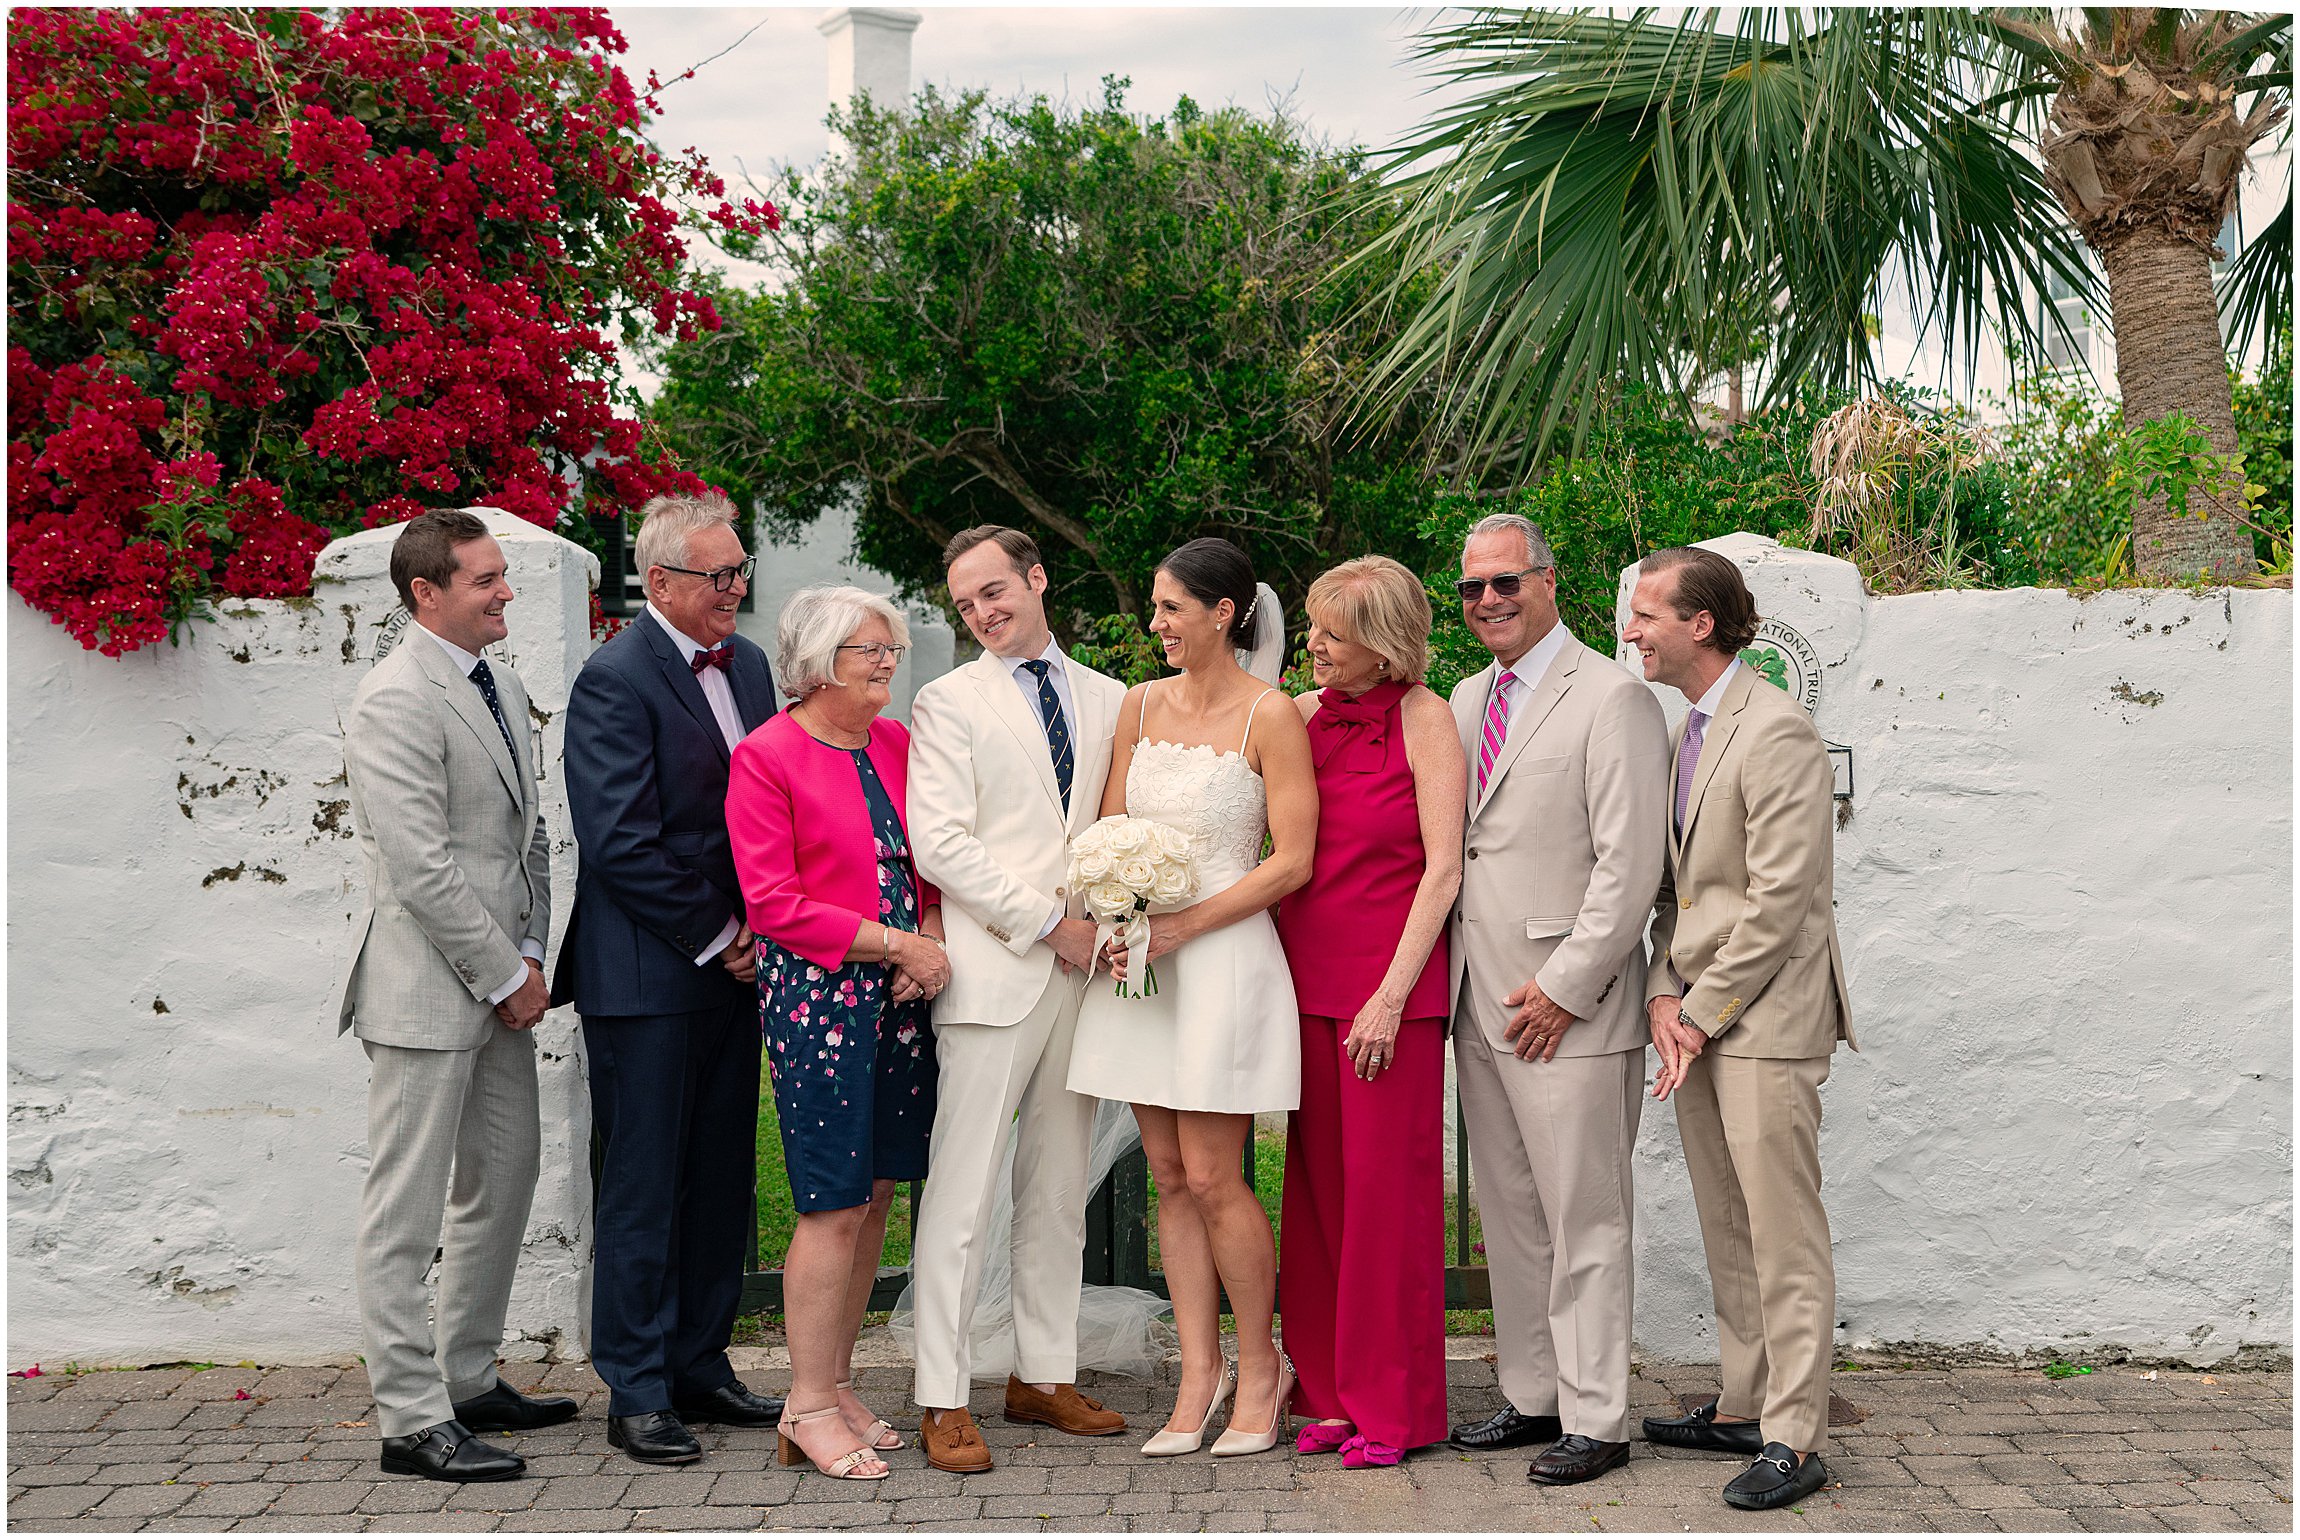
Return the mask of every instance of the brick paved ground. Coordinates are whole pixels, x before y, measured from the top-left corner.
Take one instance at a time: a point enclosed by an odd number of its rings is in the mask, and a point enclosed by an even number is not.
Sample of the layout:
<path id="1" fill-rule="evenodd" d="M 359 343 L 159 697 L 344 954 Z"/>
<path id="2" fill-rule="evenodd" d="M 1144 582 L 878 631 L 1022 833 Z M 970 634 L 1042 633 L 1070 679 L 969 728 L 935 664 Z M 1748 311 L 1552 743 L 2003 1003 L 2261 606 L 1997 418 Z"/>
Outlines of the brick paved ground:
<path id="1" fill-rule="evenodd" d="M 1133 1445 L 1160 1421 L 1171 1385 L 1109 1380 L 1093 1392 L 1130 1416 L 1135 1440 L 1085 1441 L 1002 1424 L 991 1388 L 974 1401 L 1000 1468 L 967 1479 L 931 1471 L 915 1448 L 893 1456 L 896 1474 L 880 1484 L 846 1484 L 774 1466 L 772 1433 L 702 1429 L 706 1461 L 681 1472 L 649 1471 L 609 1450 L 602 1425 L 604 1393 L 584 1366 L 510 1368 L 513 1383 L 580 1395 L 585 1415 L 573 1424 L 504 1442 L 526 1454 L 534 1480 L 463 1488 L 379 1474 L 370 1400 L 362 1370 L 318 1369 L 103 1372 L 9 1380 L 7 1523 L 17 1529 L 330 1531 L 913 1528 L 1016 1531 L 1519 1530 L 2291 1530 L 2292 1405 L 2290 1372 L 2174 1373 L 2111 1368 L 2066 1381 L 1996 1367 L 1889 1369 L 1839 1375 L 1838 1390 L 1867 1417 L 1837 1431 L 1830 1461 L 1842 1480 L 1794 1512 L 1741 1516 L 1716 1501 L 1732 1463 L 1656 1452 L 1640 1443 L 1626 1468 L 1578 1489 L 1530 1487 L 1523 1454 L 1478 1459 L 1436 1449 L 1387 1472 L 1344 1472 L 1334 1457 L 1142 1460 Z M 1451 1367 L 1456 1415 L 1481 1415 L 1496 1403 L 1483 1341 L 1459 1339 Z M 1649 1366 L 1634 1387 L 1642 1410 L 1715 1385 L 1713 1369 Z M 872 1404 L 892 1414 L 910 1379 L 885 1343 L 858 1380 Z M 745 1374 L 756 1388 L 779 1389 L 778 1353 L 754 1348 Z"/>

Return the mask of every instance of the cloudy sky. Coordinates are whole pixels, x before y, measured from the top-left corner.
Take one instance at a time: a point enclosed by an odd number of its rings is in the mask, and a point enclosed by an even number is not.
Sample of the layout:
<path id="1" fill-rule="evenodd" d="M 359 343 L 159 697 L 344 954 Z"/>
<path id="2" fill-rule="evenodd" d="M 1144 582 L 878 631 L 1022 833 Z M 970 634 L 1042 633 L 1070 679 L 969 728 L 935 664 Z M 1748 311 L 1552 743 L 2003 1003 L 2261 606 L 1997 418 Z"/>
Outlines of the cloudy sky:
<path id="1" fill-rule="evenodd" d="M 913 37 L 913 83 L 1037 92 L 1082 103 L 1096 101 L 1105 73 L 1132 77 L 1129 101 L 1137 110 L 1162 114 L 1185 91 L 1207 107 L 1231 103 L 1261 110 L 1279 99 L 1328 139 L 1380 147 L 1411 130 L 1428 106 L 1423 78 L 1407 58 L 1409 41 L 1433 12 L 1388 5 L 1357 8 L 951 7 L 912 5 L 925 19 Z M 652 69 L 668 79 L 705 60 L 695 77 L 666 87 L 655 138 L 666 149 L 699 148 L 738 187 L 740 168 L 765 183 L 773 163 L 808 163 L 824 151 L 829 45 L 816 28 L 828 8 L 671 8 L 613 5 L 610 12 L 631 45 L 622 63 L 636 84 Z"/>

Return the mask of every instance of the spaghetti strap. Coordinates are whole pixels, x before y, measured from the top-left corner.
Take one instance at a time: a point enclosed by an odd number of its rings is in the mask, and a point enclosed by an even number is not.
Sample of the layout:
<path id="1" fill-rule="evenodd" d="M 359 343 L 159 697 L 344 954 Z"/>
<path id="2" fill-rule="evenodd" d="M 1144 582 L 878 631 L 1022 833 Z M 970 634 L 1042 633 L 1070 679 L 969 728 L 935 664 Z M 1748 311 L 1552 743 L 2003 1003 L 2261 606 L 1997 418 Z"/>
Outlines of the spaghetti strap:
<path id="1" fill-rule="evenodd" d="M 1147 707 L 1151 688 L 1155 681 L 1145 682 L 1138 712 L 1138 727 L 1137 742 L 1138 746 L 1146 737 Z"/>
<path id="2" fill-rule="evenodd" d="M 1247 723 L 1238 753 L 1244 757 L 1248 743 L 1250 742 L 1251 728 L 1255 713 L 1258 709 L 1260 701 L 1272 693 L 1276 693 L 1275 689 L 1265 689 L 1249 707 Z"/>

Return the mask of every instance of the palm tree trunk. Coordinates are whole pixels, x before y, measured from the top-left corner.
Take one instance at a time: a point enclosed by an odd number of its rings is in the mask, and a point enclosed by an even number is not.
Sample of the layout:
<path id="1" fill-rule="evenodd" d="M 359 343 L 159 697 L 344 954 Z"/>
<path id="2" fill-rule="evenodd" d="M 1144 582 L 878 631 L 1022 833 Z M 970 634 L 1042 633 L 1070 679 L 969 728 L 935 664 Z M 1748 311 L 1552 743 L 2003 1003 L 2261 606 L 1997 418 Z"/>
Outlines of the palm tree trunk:
<path id="1" fill-rule="evenodd" d="M 2218 453 L 2238 453 L 2231 389 L 2207 252 L 2193 243 L 2156 229 L 2141 228 L 2100 252 L 2109 284 L 2123 418 L 2128 428 L 2183 412 L 2200 426 Z M 2191 491 L 2186 516 L 2173 512 L 2161 497 L 2135 501 L 2132 547 L 2135 566 L 2142 577 L 2162 583 L 2249 577 L 2257 570 L 2251 536 L 2228 505 Z"/>

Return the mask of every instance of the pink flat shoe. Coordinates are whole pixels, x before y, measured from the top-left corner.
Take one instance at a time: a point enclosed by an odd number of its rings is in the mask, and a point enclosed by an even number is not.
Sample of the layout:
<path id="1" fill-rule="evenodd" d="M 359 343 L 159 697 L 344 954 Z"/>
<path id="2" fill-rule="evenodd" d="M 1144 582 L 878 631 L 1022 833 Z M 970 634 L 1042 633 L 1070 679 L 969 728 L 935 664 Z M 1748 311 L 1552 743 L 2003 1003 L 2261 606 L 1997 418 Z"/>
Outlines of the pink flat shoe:
<path id="1" fill-rule="evenodd" d="M 1340 1448 L 1355 1435 L 1354 1426 L 1346 1424 L 1327 1424 L 1314 1422 L 1302 1428 L 1297 1436 L 1297 1452 L 1303 1454 L 1319 1454 L 1331 1452 Z"/>
<path id="2" fill-rule="evenodd" d="M 1405 1457 L 1402 1449 L 1366 1439 L 1362 1436 L 1353 1436 L 1341 1445 L 1342 1463 L 1348 1469 L 1374 1468 L 1396 1466 Z"/>

